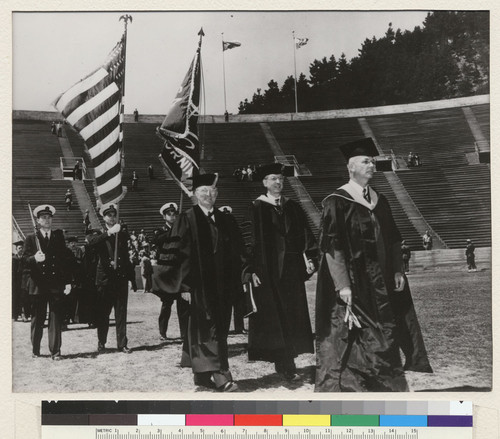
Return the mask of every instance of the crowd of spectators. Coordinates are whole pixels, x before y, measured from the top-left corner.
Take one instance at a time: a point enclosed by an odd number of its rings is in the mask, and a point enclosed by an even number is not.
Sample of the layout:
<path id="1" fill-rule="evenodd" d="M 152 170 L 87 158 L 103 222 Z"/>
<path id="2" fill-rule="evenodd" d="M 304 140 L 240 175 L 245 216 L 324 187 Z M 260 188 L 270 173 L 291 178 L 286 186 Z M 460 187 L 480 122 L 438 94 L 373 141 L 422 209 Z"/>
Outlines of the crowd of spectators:
<path id="1" fill-rule="evenodd" d="M 233 175 L 236 179 L 238 181 L 253 181 L 253 178 L 255 174 L 256 169 L 255 165 L 248 164 L 247 166 L 242 166 L 234 170 Z"/>

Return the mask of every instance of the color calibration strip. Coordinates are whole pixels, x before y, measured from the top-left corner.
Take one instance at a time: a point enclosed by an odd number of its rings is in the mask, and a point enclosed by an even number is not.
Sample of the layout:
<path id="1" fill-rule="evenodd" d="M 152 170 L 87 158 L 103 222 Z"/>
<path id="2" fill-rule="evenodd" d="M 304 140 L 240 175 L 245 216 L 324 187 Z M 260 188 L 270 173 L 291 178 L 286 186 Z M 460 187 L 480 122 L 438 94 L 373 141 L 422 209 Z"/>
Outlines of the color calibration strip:
<path id="1" fill-rule="evenodd" d="M 473 427 L 472 402 L 414 401 L 227 401 L 66 401 L 51 402 L 43 401 L 42 406 L 42 425 L 121 426 L 218 426 L 222 427 L 230 426 L 335 427 L 353 426 L 374 427 Z"/>

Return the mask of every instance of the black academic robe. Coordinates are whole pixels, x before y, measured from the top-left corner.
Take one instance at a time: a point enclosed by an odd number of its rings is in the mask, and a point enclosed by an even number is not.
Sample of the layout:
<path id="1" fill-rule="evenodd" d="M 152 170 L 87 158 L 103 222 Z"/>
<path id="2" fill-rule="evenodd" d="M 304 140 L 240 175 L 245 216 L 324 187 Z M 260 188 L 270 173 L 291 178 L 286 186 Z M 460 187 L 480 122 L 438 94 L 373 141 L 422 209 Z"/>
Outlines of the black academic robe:
<path id="1" fill-rule="evenodd" d="M 317 260 L 317 246 L 302 209 L 297 203 L 282 196 L 282 213 L 274 205 L 258 199 L 250 205 L 250 239 L 247 262 L 244 268 L 243 281 L 250 282 L 252 272 L 258 275 L 262 286 L 252 288 L 257 312 L 249 316 L 249 339 L 248 354 L 250 360 L 281 361 L 297 357 L 300 353 L 314 353 L 313 337 L 304 282 L 311 276 L 307 274 L 304 255 L 316 264 Z"/>
<path id="2" fill-rule="evenodd" d="M 317 348 L 316 391 L 408 391 L 399 349 L 406 355 L 404 369 L 423 372 L 431 372 L 420 328 L 414 308 L 407 279 L 403 292 L 395 292 L 394 273 L 403 271 L 400 248 L 401 236 L 393 219 L 389 204 L 384 196 L 380 194 L 374 210 L 354 201 L 346 191 L 339 189 L 323 201 L 323 211 L 320 241 L 321 258 L 317 282 L 316 311 L 316 334 Z M 343 253 L 353 295 L 353 310 L 363 327 L 349 330 L 344 321 L 346 306 L 340 299 L 329 270 L 326 255 L 334 256 L 334 251 Z"/>
<path id="3" fill-rule="evenodd" d="M 180 215 L 174 224 L 160 268 L 154 275 L 154 285 L 167 293 L 191 292 L 191 300 L 187 344 L 184 349 L 188 355 L 183 357 L 182 366 L 190 365 L 195 373 L 225 370 L 229 368 L 228 362 L 227 339 L 231 317 L 232 302 L 235 291 L 241 291 L 242 242 L 239 229 L 232 215 L 221 213 L 214 207 L 215 222 L 216 226 L 212 226 L 199 206 L 195 206 Z"/>

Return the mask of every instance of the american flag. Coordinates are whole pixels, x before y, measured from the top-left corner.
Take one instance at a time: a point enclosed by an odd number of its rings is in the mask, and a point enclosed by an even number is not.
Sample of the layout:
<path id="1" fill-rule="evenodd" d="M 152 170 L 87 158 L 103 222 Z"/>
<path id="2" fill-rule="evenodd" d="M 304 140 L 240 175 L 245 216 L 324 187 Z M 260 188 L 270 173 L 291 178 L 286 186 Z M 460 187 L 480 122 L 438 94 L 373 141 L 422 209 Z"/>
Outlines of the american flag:
<path id="1" fill-rule="evenodd" d="M 123 98 L 125 69 L 126 33 L 111 51 L 103 65 L 73 86 L 56 99 L 53 105 L 64 116 L 66 120 L 82 137 L 90 155 L 95 175 L 96 191 L 100 204 L 117 203 L 123 196 L 121 177 L 121 159 L 123 135 Z"/>
<path id="2" fill-rule="evenodd" d="M 296 46 L 297 50 L 298 49 L 303 46 L 307 44 L 309 39 L 307 38 L 295 38 Z"/>
<path id="3" fill-rule="evenodd" d="M 231 42 L 227 41 L 223 41 L 223 51 L 238 47 L 242 46 L 241 45 L 241 43 L 236 41 Z"/>
<path id="4" fill-rule="evenodd" d="M 163 141 L 163 146 L 159 158 L 162 164 L 184 192 L 191 196 L 192 177 L 199 173 L 200 153 L 197 123 L 199 112 L 201 74 L 200 69 L 201 43 L 204 31 L 200 29 L 200 37 L 197 51 L 194 58 L 170 108 L 161 126 L 157 128 L 157 134 Z"/>

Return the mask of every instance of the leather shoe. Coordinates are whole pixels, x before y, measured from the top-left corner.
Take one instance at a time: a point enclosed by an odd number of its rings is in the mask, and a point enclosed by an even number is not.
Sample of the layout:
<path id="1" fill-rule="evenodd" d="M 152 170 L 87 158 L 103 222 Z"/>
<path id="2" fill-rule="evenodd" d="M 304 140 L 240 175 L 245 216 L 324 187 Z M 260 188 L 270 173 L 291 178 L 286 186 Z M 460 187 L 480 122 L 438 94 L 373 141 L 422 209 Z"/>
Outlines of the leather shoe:
<path id="1" fill-rule="evenodd" d="M 234 333 L 237 334 L 248 334 L 248 330 L 246 329 L 238 329 L 237 331 L 236 329 Z"/>
<path id="2" fill-rule="evenodd" d="M 100 353 L 104 352 L 105 350 L 105 344 L 104 344 L 100 342 L 98 344 L 97 352 Z"/>
<path id="3" fill-rule="evenodd" d="M 120 351 L 121 352 L 126 354 L 130 354 L 132 352 L 131 349 L 130 349 L 126 346 L 125 346 L 121 348 Z"/>
<path id="4" fill-rule="evenodd" d="M 228 381 L 228 382 L 224 384 L 224 385 L 217 389 L 220 392 L 237 392 L 239 391 L 239 387 L 237 385 L 234 381 Z"/>
<path id="5" fill-rule="evenodd" d="M 293 372 L 286 372 L 282 374 L 282 375 L 284 379 L 290 382 L 296 382 L 301 380 L 301 378 L 297 373 Z"/>
<path id="6" fill-rule="evenodd" d="M 58 361 L 62 360 L 62 358 L 60 354 L 54 354 L 56 355 L 52 355 L 52 360 L 54 361 Z"/>
<path id="7" fill-rule="evenodd" d="M 32 358 L 38 358 L 42 356 L 38 353 L 32 353 Z"/>

